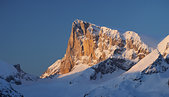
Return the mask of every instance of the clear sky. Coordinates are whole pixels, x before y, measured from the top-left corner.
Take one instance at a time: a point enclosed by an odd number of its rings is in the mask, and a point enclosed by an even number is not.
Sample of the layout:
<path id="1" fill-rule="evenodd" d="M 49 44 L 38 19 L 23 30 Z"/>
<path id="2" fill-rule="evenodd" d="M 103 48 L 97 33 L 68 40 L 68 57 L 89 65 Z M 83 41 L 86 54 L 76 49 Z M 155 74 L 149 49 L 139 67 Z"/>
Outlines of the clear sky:
<path id="1" fill-rule="evenodd" d="M 62 58 L 64 55 L 66 50 L 67 44 L 71 30 L 71 24 L 75 19 L 79 19 L 93 23 L 99 26 L 105 26 L 110 28 L 119 30 L 123 33 L 128 30 L 136 31 L 142 38 L 146 42 L 153 47 L 167 35 L 169 34 L 169 0 L 0 0 L 0 59 L 11 64 L 15 64 L 20 63 L 25 71 L 32 74 L 39 75 L 43 73 L 47 68 L 49 66 L 58 59 Z"/>

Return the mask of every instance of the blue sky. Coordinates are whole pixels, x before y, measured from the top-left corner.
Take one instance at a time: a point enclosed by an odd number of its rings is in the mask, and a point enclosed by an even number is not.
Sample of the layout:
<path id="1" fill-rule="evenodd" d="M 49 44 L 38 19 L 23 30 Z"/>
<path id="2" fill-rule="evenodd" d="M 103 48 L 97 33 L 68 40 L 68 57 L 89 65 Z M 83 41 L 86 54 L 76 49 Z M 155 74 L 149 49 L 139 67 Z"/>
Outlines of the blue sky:
<path id="1" fill-rule="evenodd" d="M 62 58 L 64 55 L 66 50 L 67 44 L 71 30 L 71 24 L 75 19 L 79 19 L 93 23 L 99 26 L 105 26 L 110 28 L 119 30 L 123 33 L 128 30 L 136 31 L 142 38 L 146 42 L 152 46 L 154 46 L 166 36 L 169 32 L 169 0 L 66 0 L 14 0 L 0 0 L 0 59 L 7 62 L 11 64 L 15 64 L 20 63 L 25 71 L 33 74 L 38 75 L 42 74 L 47 68 L 49 66 L 58 59 Z"/>

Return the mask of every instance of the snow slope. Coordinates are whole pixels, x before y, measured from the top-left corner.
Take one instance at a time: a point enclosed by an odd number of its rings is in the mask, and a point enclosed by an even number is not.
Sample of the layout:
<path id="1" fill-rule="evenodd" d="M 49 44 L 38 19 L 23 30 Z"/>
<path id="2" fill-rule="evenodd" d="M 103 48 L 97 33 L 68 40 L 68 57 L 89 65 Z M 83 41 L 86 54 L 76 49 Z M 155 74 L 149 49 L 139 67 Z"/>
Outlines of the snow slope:
<path id="1" fill-rule="evenodd" d="M 146 69 L 149 65 L 154 64 L 152 63 L 156 61 L 154 60 L 158 60 L 157 59 L 160 55 L 159 51 L 156 49 L 153 51 L 151 52 L 153 53 L 151 53 L 141 60 L 139 62 L 126 72 L 127 73 L 132 73 L 141 72 Z"/>
<path id="2" fill-rule="evenodd" d="M 8 82 L 10 82 L 10 83 L 19 85 L 25 82 L 26 81 L 34 81 L 38 80 L 38 77 L 27 73 L 23 71 L 20 67 L 20 64 L 12 65 L 6 63 L 2 61 L 0 61 L 0 77 L 4 79 Z"/>
<path id="3" fill-rule="evenodd" d="M 139 80 L 127 79 L 119 77 L 108 82 L 97 87 L 89 92 L 86 93 L 87 96 L 85 97 L 167 97 L 169 96 L 168 87 L 168 78 L 169 76 L 165 76 L 169 74 L 168 70 L 167 72 L 161 74 L 157 74 L 149 75 L 145 76 L 143 80 L 141 81 Z"/>
<path id="4" fill-rule="evenodd" d="M 6 81 L 4 79 L 0 78 L 0 97 L 23 97 L 23 95 L 19 93 L 19 92 L 12 88 L 10 84 Z"/>
<path id="5" fill-rule="evenodd" d="M 85 97 L 168 97 L 169 95 L 169 72 L 168 67 L 169 69 L 169 63 L 168 65 L 164 58 L 158 50 L 159 49 L 155 49 L 155 50 L 145 57 L 130 69 L 128 71 L 117 77 L 112 79 L 105 83 L 99 86 L 87 93 L 86 94 L 87 96 Z M 164 39 L 159 45 L 164 46 L 160 44 L 166 39 Z M 159 50 L 162 51 L 162 49 Z"/>
<path id="6" fill-rule="evenodd" d="M 168 57 L 169 51 L 169 35 L 161 41 L 158 45 L 158 47 L 157 47 L 160 53 L 166 57 L 164 58 Z"/>
<path id="7" fill-rule="evenodd" d="M 3 77 L 11 75 L 17 72 L 17 71 L 13 66 L 13 65 L 8 64 L 2 61 L 0 61 L 0 76 L 5 76 Z"/>
<path id="8" fill-rule="evenodd" d="M 87 96 L 85 97 L 168 97 L 169 95 L 168 87 L 169 87 L 168 83 L 169 81 L 169 69 L 168 71 L 169 64 L 165 64 L 167 63 L 163 60 L 162 61 L 158 63 L 157 61 L 161 60 L 160 57 L 158 50 L 154 50 L 154 51 L 144 58 L 134 66 L 128 71 L 121 75 L 108 81 L 105 83 L 95 88 L 89 92 L 86 93 Z M 154 70 L 155 72 L 148 73 L 149 69 L 152 70 Z M 160 69 L 163 67 L 165 67 L 165 69 Z M 156 72 L 156 69 L 157 71 L 161 71 L 160 72 Z M 153 67 L 153 68 L 150 67 L 154 66 Z"/>
<path id="9" fill-rule="evenodd" d="M 26 97 L 84 97 L 85 93 L 90 92 L 88 91 L 92 90 L 101 84 L 105 83 L 105 82 L 114 77 L 120 76 L 118 75 L 122 73 L 122 71 L 116 72 L 112 75 L 107 75 L 107 77 L 105 76 L 101 79 L 94 80 L 90 80 L 90 74 L 91 76 L 94 72 L 94 70 L 90 68 L 89 68 L 85 70 L 84 71 L 75 73 L 70 75 L 65 76 L 61 76 L 60 78 L 55 77 L 51 79 L 44 79 L 40 80 L 37 82 L 26 84 L 21 85 L 17 86 L 15 86 L 15 89 L 20 92 Z"/>
<path id="10" fill-rule="evenodd" d="M 19 64 L 15 65 L 13 65 L 6 63 L 2 61 L 0 61 L 0 97 L 23 97 L 23 95 L 17 91 L 11 86 L 14 85 L 20 85 L 26 82 L 27 84 L 27 81 L 36 81 L 38 78 L 37 77 L 26 73 L 21 69 Z"/>

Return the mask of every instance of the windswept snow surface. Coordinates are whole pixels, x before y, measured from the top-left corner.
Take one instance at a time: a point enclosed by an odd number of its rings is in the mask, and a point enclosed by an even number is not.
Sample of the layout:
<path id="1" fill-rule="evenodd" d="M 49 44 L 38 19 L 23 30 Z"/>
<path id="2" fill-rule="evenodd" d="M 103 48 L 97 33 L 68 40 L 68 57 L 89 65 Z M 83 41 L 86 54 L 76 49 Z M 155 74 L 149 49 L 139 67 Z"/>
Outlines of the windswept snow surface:
<path id="1" fill-rule="evenodd" d="M 89 95 L 85 97 L 169 97 L 168 81 L 168 76 L 164 76 L 169 72 L 164 72 L 166 73 L 160 74 L 148 75 L 144 77 L 143 82 L 135 81 L 132 79 L 128 79 L 122 78 L 120 77 L 110 81 L 106 83 L 101 85 L 87 93 L 85 93 Z"/>
<path id="2" fill-rule="evenodd" d="M 91 68 L 89 68 L 83 71 L 81 70 L 87 68 L 84 64 L 84 67 L 76 67 L 76 68 L 72 74 L 62 75 L 58 77 L 59 76 L 56 76 L 51 79 L 43 79 L 36 82 L 31 82 L 23 84 L 24 85 L 16 86 L 16 85 L 14 86 L 16 90 L 20 92 L 26 97 L 84 97 L 84 95 L 98 86 L 102 84 L 107 82 L 109 80 L 118 76 L 124 72 L 125 71 L 120 71 L 120 70 L 111 74 L 108 74 L 101 79 L 94 80 L 90 80 L 90 76 L 94 73 L 94 70 Z M 78 70 L 82 72 L 78 72 L 77 68 L 78 69 L 80 69 Z"/>
<path id="3" fill-rule="evenodd" d="M 92 74 L 92 70 L 87 70 L 87 72 L 85 73 L 80 72 L 75 74 L 69 75 L 61 78 L 45 79 L 39 80 L 38 82 L 25 84 L 20 86 L 15 86 L 16 90 L 20 91 L 26 97 L 83 97 L 86 91 L 87 93 L 88 91 L 88 90 L 92 89 L 98 85 L 98 83 L 93 82 L 95 81 L 90 81 L 89 76 L 91 72 Z"/>

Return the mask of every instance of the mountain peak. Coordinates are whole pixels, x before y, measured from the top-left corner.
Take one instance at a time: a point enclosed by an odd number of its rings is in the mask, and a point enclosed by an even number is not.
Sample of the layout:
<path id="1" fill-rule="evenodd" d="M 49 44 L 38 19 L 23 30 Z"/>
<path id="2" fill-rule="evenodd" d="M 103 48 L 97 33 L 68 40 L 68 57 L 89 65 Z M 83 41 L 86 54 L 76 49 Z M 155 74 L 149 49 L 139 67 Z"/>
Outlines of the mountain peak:
<path id="1" fill-rule="evenodd" d="M 81 28 L 82 24 L 83 25 L 89 26 L 87 25 L 92 24 L 85 21 L 77 19 L 73 21 L 72 25 L 73 29 L 75 27 Z M 94 25 L 94 24 L 93 23 L 93 25 Z"/>
<path id="2" fill-rule="evenodd" d="M 130 40 L 139 41 L 140 42 L 141 41 L 140 37 L 136 32 L 132 31 L 128 31 L 123 34 L 124 38 Z"/>
<path id="3" fill-rule="evenodd" d="M 148 46 L 143 43 L 140 38 L 138 34 L 132 31 L 128 31 L 122 35 L 119 34 L 121 33 L 117 30 L 113 30 L 109 28 L 97 26 L 94 24 L 82 21 L 77 19 L 78 20 L 73 21 L 71 34 L 69 39 L 67 48 L 65 56 L 61 59 L 61 61 L 54 63 L 40 78 L 44 78 L 51 75 L 58 74 L 63 74 L 68 73 L 75 69 L 76 65 L 86 65 L 83 67 L 90 67 L 98 63 L 107 59 L 111 56 L 114 56 L 122 58 L 133 61 L 133 62 L 137 62 L 151 52 L 148 48 Z M 123 66 L 127 69 L 126 70 L 130 68 L 132 64 L 129 66 Z"/>
<path id="4" fill-rule="evenodd" d="M 73 31 L 71 32 L 75 32 L 72 34 L 76 34 L 82 36 L 82 37 L 88 33 L 86 32 L 89 32 L 94 35 L 98 35 L 100 31 L 100 27 L 95 25 L 96 24 L 94 24 L 87 22 L 86 22 L 82 20 L 77 20 L 79 19 L 75 20 L 72 24 L 72 29 Z"/>
<path id="5" fill-rule="evenodd" d="M 75 19 L 74 22 L 78 23 L 79 22 L 83 22 L 83 20 L 77 19 Z"/>
<path id="6" fill-rule="evenodd" d="M 71 23 L 74 25 L 79 25 L 81 23 L 87 23 L 81 20 L 77 19 L 73 21 L 75 22 Z"/>

